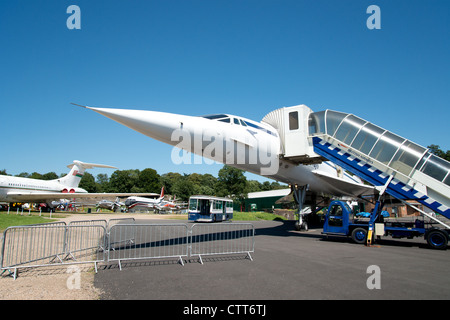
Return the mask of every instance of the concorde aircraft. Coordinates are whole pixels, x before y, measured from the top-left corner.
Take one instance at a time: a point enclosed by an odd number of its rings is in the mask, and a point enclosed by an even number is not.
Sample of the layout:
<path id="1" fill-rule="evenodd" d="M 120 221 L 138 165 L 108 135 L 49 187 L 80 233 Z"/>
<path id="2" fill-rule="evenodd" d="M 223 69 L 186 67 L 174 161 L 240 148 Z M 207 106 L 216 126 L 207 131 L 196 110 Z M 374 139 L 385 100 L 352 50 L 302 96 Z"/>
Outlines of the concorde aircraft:
<path id="1" fill-rule="evenodd" d="M 191 159 L 189 152 L 217 162 L 227 164 L 231 166 L 289 184 L 294 192 L 294 197 L 301 207 L 305 199 L 306 190 L 321 195 L 328 195 L 357 197 L 374 194 L 374 187 L 366 185 L 356 176 L 349 174 L 334 164 L 323 159 L 317 161 L 311 160 L 310 164 L 306 164 L 308 159 L 302 159 L 301 164 L 295 156 L 287 157 L 291 149 L 313 148 L 307 142 L 308 114 L 313 111 L 304 105 L 278 109 L 266 115 L 262 121 L 258 122 L 238 116 L 226 114 L 218 114 L 202 116 L 192 116 L 153 111 L 92 107 L 77 105 L 96 112 L 128 127 L 152 138 L 176 147 L 172 151 L 171 158 L 174 163 L 190 163 Z M 304 223 L 300 217 L 297 225 L 301 227 Z"/>
<path id="2" fill-rule="evenodd" d="M 115 167 L 107 165 L 88 163 L 74 160 L 72 164 L 66 166 L 72 170 L 65 176 L 54 180 L 44 180 L 10 176 L 0 175 L 0 202 L 7 202 L 12 203 L 14 202 L 27 203 L 46 202 L 49 207 L 53 207 L 52 202 L 62 199 L 71 199 L 75 198 L 80 199 L 82 198 L 97 199 L 124 197 L 135 195 L 130 193 L 88 193 L 85 189 L 77 187 L 86 169 L 99 168 L 111 168 L 115 169 Z M 139 194 L 144 195 L 153 196 L 158 194 L 152 193 Z"/>

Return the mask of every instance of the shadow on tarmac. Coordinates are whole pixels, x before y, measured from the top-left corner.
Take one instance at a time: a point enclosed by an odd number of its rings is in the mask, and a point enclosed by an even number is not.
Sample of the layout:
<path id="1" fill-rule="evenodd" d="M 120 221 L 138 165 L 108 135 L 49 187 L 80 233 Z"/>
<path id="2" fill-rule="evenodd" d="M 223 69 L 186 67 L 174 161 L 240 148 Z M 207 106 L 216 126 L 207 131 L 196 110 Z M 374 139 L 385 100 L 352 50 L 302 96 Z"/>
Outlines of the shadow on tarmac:
<path id="1" fill-rule="evenodd" d="M 329 236 L 321 234 L 322 226 L 318 225 L 310 226 L 308 231 L 295 231 L 295 221 L 291 220 L 283 220 L 275 220 L 279 223 L 275 226 L 274 225 L 263 227 L 265 226 L 259 227 L 255 226 L 255 236 L 267 236 L 288 237 L 311 238 L 326 242 L 334 242 L 349 243 L 361 246 L 353 242 L 350 237 L 340 236 Z M 388 236 L 375 240 L 372 246 L 401 247 L 410 248 L 415 247 L 429 250 L 430 248 L 424 239 L 420 238 L 408 239 L 404 238 L 400 239 L 396 239 Z"/>

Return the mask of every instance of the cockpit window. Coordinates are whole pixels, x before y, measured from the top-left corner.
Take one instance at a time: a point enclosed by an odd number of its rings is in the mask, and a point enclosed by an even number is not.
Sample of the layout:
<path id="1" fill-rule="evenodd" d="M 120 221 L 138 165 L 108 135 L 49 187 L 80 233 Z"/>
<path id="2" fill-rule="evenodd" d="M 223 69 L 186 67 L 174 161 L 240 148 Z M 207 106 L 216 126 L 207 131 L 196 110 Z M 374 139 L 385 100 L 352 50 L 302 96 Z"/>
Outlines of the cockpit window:
<path id="1" fill-rule="evenodd" d="M 222 118 L 227 118 L 227 115 L 223 114 L 214 114 L 212 115 L 206 115 L 201 117 L 206 118 L 211 120 L 214 120 Z"/>
<path id="2" fill-rule="evenodd" d="M 217 121 L 228 123 L 233 123 L 237 125 L 240 125 L 244 127 L 249 127 L 260 130 L 276 137 L 278 136 L 276 133 L 264 128 L 257 124 L 247 120 L 247 121 L 244 120 L 239 118 L 233 117 L 233 121 L 231 121 L 231 117 L 225 114 L 212 114 L 214 115 L 209 115 L 201 116 L 204 118 Z"/>

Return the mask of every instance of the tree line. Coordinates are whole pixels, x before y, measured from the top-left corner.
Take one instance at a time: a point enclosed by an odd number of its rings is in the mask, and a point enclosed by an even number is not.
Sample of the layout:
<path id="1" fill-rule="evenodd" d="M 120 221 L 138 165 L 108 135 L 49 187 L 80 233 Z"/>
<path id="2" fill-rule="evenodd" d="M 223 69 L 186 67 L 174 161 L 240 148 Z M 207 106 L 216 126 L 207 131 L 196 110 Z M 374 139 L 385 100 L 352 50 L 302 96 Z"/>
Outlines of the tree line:
<path id="1" fill-rule="evenodd" d="M 85 189 L 89 192 L 101 192 L 114 193 L 118 192 L 133 193 L 146 193 L 148 192 L 159 193 L 163 185 L 166 194 L 170 194 L 183 201 L 187 201 L 190 196 L 198 194 L 217 196 L 222 197 L 231 196 L 236 200 L 246 198 L 249 192 L 265 191 L 270 190 L 286 188 L 286 185 L 275 182 L 266 181 L 262 183 L 256 180 L 248 180 L 244 173 L 245 171 L 226 165 L 218 171 L 218 177 L 208 174 L 200 174 L 196 173 L 186 174 L 182 174 L 175 172 L 166 173 L 159 175 L 156 170 L 149 168 L 142 170 L 115 170 L 109 178 L 106 174 L 100 174 L 95 178 L 86 171 L 80 183 L 80 187 Z"/>
<path id="2" fill-rule="evenodd" d="M 161 175 L 155 170 L 151 168 L 147 168 L 143 170 L 136 169 L 122 170 L 116 170 L 109 176 L 106 174 L 99 174 L 95 177 L 86 170 L 80 182 L 79 187 L 84 189 L 91 193 L 160 193 L 162 185 L 165 189 L 165 194 L 170 194 L 183 201 L 187 201 L 191 195 L 200 194 L 224 197 L 231 196 L 236 200 L 242 199 L 246 198 L 249 192 L 265 191 L 284 188 L 288 185 L 266 181 L 262 183 L 256 180 L 248 180 L 242 170 L 225 165 L 218 171 L 218 177 L 208 174 L 200 174 L 196 173 L 186 174 L 182 174 L 175 172 L 165 173 Z M 66 173 L 59 176 L 54 172 L 42 174 L 35 172 L 30 174 L 24 172 L 16 176 L 21 177 L 48 180 L 56 179 L 66 175 Z M 0 174 L 6 174 L 6 170 L 1 170 Z"/>

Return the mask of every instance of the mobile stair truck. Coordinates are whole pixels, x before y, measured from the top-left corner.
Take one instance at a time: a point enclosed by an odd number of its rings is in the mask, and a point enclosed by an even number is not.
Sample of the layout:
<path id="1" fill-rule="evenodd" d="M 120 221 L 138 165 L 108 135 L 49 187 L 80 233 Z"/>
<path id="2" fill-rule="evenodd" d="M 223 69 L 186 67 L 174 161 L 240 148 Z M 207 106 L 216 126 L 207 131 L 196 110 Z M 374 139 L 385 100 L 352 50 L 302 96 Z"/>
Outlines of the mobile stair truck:
<path id="1" fill-rule="evenodd" d="M 362 219 L 356 218 L 348 204 L 343 201 L 332 201 L 326 213 L 324 225 L 322 233 L 327 236 L 332 235 L 351 237 L 354 242 L 361 244 L 372 244 L 374 237 L 378 237 L 390 235 L 394 238 L 411 238 L 424 236 L 430 246 L 435 249 L 446 249 L 449 237 L 448 229 L 429 228 L 425 228 L 425 223 L 421 220 L 417 219 L 413 222 L 386 222 L 380 213 L 382 206 L 382 202 L 378 200 L 373 211 L 370 215 L 369 219 Z"/>
<path id="2" fill-rule="evenodd" d="M 323 234 L 328 235 L 343 235 L 351 237 L 355 242 L 372 244 L 374 236 L 392 235 L 394 238 L 423 236 L 431 247 L 437 249 L 446 249 L 450 233 L 450 226 L 448 222 L 450 218 L 450 162 L 436 156 L 427 149 L 354 115 L 330 110 L 314 112 L 305 105 L 283 108 L 273 111 L 285 122 L 295 119 L 300 123 L 292 128 L 303 128 L 294 139 L 285 139 L 284 151 L 296 147 L 296 152 L 291 157 L 301 163 L 302 159 L 306 159 L 305 164 L 323 161 L 329 161 L 375 186 L 379 193 L 374 210 L 366 221 L 351 219 L 351 211 L 344 201 L 332 201 L 326 214 Z M 417 220 L 411 223 L 385 222 L 381 214 L 385 196 L 394 198 L 432 220 L 438 226 L 426 227 L 423 221 Z M 285 125 L 282 130 L 278 130 L 281 136 L 296 135 Z M 417 207 L 412 203 L 418 203 L 427 208 L 427 212 Z"/>

